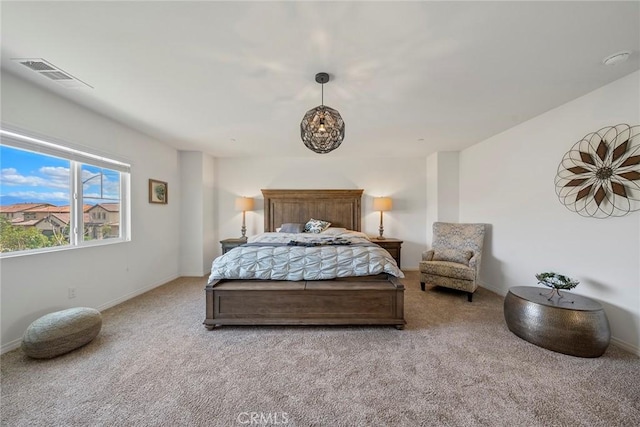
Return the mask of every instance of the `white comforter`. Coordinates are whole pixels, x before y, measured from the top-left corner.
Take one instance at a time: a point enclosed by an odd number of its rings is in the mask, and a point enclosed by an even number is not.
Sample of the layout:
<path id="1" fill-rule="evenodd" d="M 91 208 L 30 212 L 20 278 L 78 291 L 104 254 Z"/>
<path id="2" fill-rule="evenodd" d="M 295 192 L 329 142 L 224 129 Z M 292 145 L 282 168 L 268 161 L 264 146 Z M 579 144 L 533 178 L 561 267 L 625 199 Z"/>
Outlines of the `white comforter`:
<path id="1" fill-rule="evenodd" d="M 404 275 L 388 252 L 377 245 L 371 243 L 363 233 L 341 229 L 337 230 L 329 229 L 330 233 L 311 234 L 307 233 L 263 233 L 249 239 L 248 245 L 235 248 L 213 261 L 209 282 L 223 278 L 231 279 L 296 280 L 322 280 L 343 277 L 375 275 L 381 273 L 386 273 L 402 278 Z M 350 245 L 286 246 L 289 242 L 294 241 L 300 244 L 335 242 L 336 238 L 350 241 Z M 259 247 L 258 244 L 267 244 Z"/>

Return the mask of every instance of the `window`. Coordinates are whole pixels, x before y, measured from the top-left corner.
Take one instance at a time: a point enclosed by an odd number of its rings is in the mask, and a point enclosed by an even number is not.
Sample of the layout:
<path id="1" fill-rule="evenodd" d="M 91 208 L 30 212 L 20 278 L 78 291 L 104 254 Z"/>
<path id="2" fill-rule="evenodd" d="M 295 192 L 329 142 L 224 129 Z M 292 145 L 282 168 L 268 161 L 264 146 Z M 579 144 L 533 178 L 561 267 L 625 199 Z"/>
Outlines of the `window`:
<path id="1" fill-rule="evenodd" d="M 68 145 L 28 136 L 20 133 L 2 129 L 0 133 L 0 160 L 1 164 L 0 185 L 0 251 L 2 255 L 30 252 L 35 252 L 129 240 L 129 192 L 130 166 L 123 162 L 75 149 Z"/>

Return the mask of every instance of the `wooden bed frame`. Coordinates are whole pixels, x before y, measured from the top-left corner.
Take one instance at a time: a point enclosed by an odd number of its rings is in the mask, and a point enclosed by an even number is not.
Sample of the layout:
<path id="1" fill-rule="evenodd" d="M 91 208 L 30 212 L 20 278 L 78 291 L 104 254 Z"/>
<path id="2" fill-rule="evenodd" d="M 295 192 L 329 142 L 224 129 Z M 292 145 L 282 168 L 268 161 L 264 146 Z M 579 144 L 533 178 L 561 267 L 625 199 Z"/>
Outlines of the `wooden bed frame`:
<path id="1" fill-rule="evenodd" d="M 222 279 L 207 285 L 205 289 L 206 297 L 206 318 L 203 324 L 210 330 L 221 325 L 392 325 L 399 329 L 404 329 L 404 287 L 397 277 L 386 274 L 373 276 L 354 277 L 315 281 L 234 280 Z M 311 218 L 330 221 L 334 227 L 342 227 L 361 232 L 361 197 L 364 190 L 281 190 L 263 189 L 264 203 L 264 232 L 273 231 L 283 223 L 305 223 Z"/>

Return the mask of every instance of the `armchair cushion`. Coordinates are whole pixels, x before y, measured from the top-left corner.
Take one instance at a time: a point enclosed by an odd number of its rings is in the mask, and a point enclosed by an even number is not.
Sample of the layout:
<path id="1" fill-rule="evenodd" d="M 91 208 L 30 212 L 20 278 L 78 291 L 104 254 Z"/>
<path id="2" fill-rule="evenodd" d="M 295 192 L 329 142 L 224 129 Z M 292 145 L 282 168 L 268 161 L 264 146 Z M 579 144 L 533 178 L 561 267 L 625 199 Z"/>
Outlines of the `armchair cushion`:
<path id="1" fill-rule="evenodd" d="M 435 261 L 447 261 L 467 265 L 469 265 L 469 261 L 473 255 L 473 252 L 470 250 L 442 249 L 435 251 L 432 260 Z"/>
<path id="2" fill-rule="evenodd" d="M 422 261 L 431 261 L 433 257 L 434 253 L 434 251 L 432 250 L 427 250 L 422 253 Z"/>
<path id="3" fill-rule="evenodd" d="M 419 265 L 421 273 L 438 276 L 449 277 L 457 279 L 475 281 L 476 273 L 475 269 L 463 264 L 445 261 L 432 261 L 426 262 L 422 261 Z"/>

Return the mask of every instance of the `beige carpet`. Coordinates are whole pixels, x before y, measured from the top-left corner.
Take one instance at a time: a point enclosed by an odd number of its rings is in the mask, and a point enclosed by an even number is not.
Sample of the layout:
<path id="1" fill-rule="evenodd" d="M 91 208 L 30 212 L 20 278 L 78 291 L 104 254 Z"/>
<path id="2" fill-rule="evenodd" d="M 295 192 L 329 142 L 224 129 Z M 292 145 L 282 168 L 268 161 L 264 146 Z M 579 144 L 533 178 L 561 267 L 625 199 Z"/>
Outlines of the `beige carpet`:
<path id="1" fill-rule="evenodd" d="M 470 304 L 464 294 L 434 288 L 421 293 L 416 272 L 404 279 L 407 328 L 401 332 L 392 327 L 229 327 L 208 331 L 201 324 L 204 318 L 204 279 L 184 277 L 104 312 L 103 329 L 96 340 L 79 350 L 49 361 L 29 360 L 19 349 L 1 356 L 1 425 L 12 426 L 229 426 L 238 425 L 355 426 L 640 426 L 640 358 L 611 345 L 602 358 L 583 359 L 547 351 L 522 340 L 508 330 L 503 320 L 502 297 L 480 288 Z"/>

